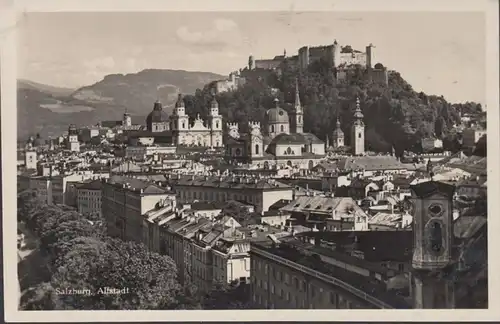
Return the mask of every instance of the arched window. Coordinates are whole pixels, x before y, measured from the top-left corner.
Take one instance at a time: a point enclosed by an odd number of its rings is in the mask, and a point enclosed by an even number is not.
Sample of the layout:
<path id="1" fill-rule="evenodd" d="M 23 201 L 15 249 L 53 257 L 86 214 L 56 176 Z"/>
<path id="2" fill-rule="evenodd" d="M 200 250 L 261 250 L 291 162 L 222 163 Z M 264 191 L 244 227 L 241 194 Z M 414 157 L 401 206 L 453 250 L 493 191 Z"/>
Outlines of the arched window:
<path id="1" fill-rule="evenodd" d="M 214 128 L 218 129 L 219 127 L 219 123 L 218 120 L 216 123 L 216 127 Z"/>
<path id="2" fill-rule="evenodd" d="M 271 125 L 271 132 L 274 133 L 275 131 L 274 125 Z"/>
<path id="3" fill-rule="evenodd" d="M 182 129 L 185 129 L 185 122 L 183 122 L 182 125 Z"/>
<path id="4" fill-rule="evenodd" d="M 255 154 L 260 154 L 259 151 L 259 146 L 257 143 L 255 146 Z"/>
<path id="5" fill-rule="evenodd" d="M 302 122 L 302 118 L 300 115 L 298 118 L 298 122 L 301 123 Z"/>
<path id="6" fill-rule="evenodd" d="M 314 163 L 311 159 L 308 163 L 309 170 L 310 168 L 311 170 L 314 166 Z"/>
<path id="7" fill-rule="evenodd" d="M 362 134 L 360 133 L 358 133 L 358 138 L 361 138 Z"/>
<path id="8" fill-rule="evenodd" d="M 285 153 L 288 155 L 292 154 L 293 151 L 292 150 L 289 146 L 288 148 L 287 148 Z"/>
<path id="9" fill-rule="evenodd" d="M 284 127 L 282 124 L 280 127 L 280 131 L 283 132 L 284 132 Z"/>
<path id="10" fill-rule="evenodd" d="M 431 224 L 430 231 L 430 241 L 429 243 L 432 250 L 432 251 L 437 253 L 441 252 L 442 248 L 442 228 L 440 223 L 438 222 L 434 222 Z"/>

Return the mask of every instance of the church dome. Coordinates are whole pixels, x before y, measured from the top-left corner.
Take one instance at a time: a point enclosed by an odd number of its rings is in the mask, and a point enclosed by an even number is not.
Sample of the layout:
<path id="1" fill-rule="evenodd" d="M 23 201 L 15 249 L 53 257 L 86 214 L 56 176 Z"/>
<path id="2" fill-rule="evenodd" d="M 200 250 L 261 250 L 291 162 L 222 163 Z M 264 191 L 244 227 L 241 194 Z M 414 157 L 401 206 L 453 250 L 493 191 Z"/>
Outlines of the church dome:
<path id="1" fill-rule="evenodd" d="M 276 107 L 272 108 L 267 111 L 267 115 L 268 119 L 267 118 L 268 123 L 272 124 L 273 123 L 289 123 L 289 117 L 287 111 L 282 108 L 278 106 L 278 102 L 276 99 Z"/>
<path id="2" fill-rule="evenodd" d="M 153 109 L 148 115 L 146 119 L 146 122 L 148 125 L 152 123 L 157 123 L 168 122 L 169 118 L 168 114 L 164 111 L 162 106 L 160 102 L 158 100 L 154 105 Z"/>

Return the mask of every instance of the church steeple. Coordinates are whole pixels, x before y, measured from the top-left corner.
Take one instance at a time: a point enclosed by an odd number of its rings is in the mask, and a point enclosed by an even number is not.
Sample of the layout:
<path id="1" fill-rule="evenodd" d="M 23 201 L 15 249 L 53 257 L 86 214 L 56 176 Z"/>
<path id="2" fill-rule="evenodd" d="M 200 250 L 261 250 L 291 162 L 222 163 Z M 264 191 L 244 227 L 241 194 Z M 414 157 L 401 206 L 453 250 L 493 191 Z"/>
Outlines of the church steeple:
<path id="1" fill-rule="evenodd" d="M 351 141 L 351 147 L 354 155 L 361 155 L 365 153 L 365 127 L 363 119 L 364 118 L 363 114 L 361 110 L 359 96 L 356 99 L 356 108 L 354 114 L 354 121 L 352 126 Z"/>
<path id="2" fill-rule="evenodd" d="M 338 148 L 344 146 L 344 134 L 341 128 L 341 124 L 340 121 L 339 116 L 337 116 L 336 125 L 336 127 L 333 133 L 333 144 L 334 148 Z"/>
<path id="3" fill-rule="evenodd" d="M 295 87 L 295 105 L 294 103 L 295 117 L 296 133 L 303 133 L 303 111 L 300 99 L 299 85 L 298 78 L 296 78 Z"/>
<path id="4" fill-rule="evenodd" d="M 357 125 L 364 125 L 364 124 L 363 120 L 364 116 L 361 110 L 360 105 L 360 101 L 358 96 L 356 99 L 356 108 L 354 114 L 354 124 Z"/>

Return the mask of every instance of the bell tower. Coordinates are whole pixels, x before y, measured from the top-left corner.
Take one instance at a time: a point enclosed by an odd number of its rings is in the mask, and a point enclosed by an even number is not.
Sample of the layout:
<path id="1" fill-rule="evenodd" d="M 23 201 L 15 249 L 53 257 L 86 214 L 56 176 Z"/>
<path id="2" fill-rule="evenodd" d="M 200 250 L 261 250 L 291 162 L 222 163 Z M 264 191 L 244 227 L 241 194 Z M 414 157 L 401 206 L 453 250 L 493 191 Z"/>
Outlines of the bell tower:
<path id="1" fill-rule="evenodd" d="M 363 114 L 361 110 L 359 96 L 356 99 L 356 107 L 354 115 L 354 121 L 352 126 L 351 141 L 352 150 L 354 155 L 361 155 L 365 153 L 365 127 L 363 119 L 364 118 Z"/>
<path id="2" fill-rule="evenodd" d="M 453 233 L 453 209 L 452 204 L 455 186 L 432 180 L 411 186 L 411 192 L 410 207 L 413 218 L 413 247 L 412 268 L 414 308 L 425 309 L 453 308 L 454 300 L 453 281 L 446 278 L 447 271 L 452 261 Z"/>
<path id="3" fill-rule="evenodd" d="M 295 116 L 295 125 L 296 127 L 295 132 L 298 133 L 303 133 L 303 109 L 301 105 L 300 98 L 299 88 L 298 79 L 296 79 L 295 100 L 294 108 Z"/>
<path id="4" fill-rule="evenodd" d="M 209 115 L 210 123 L 210 130 L 211 136 L 210 140 L 211 144 L 211 147 L 222 147 L 222 117 L 219 113 L 219 105 L 214 95 L 211 102 L 211 106 Z"/>

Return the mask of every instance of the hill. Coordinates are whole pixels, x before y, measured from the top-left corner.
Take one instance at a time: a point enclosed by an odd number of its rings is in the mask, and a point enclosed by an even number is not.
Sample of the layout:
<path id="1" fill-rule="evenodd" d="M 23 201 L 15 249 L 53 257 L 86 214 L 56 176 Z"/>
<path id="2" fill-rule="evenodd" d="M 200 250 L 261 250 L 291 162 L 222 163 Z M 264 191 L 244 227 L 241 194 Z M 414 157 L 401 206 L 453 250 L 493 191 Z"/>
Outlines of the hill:
<path id="1" fill-rule="evenodd" d="M 346 138 L 346 144 L 350 143 L 350 127 L 355 106 L 355 98 L 359 97 L 365 118 L 367 149 L 377 152 L 391 152 L 393 146 L 399 155 L 407 149 L 417 152 L 422 150 L 421 139 L 431 136 L 442 138 L 445 144 L 455 150 L 459 148 L 457 135 L 453 132 L 453 125 L 460 122 L 459 112 L 477 113 L 482 107 L 475 103 L 453 104 L 446 101 L 443 97 L 414 91 L 411 85 L 396 71 L 389 72 L 387 85 L 369 82 L 365 76 L 366 70 L 358 66 L 352 77 L 342 82 L 335 78 L 336 71 L 321 61 L 311 65 L 307 71 L 301 72 L 287 65 L 286 60 L 281 74 L 270 72 L 265 77 L 247 78 L 247 84 L 235 91 L 217 95 L 221 113 L 228 121 L 240 122 L 244 128 L 249 120 L 264 122 L 266 110 L 274 106 L 274 100 L 277 95 L 283 108 L 292 113 L 295 90 L 295 81 L 298 80 L 302 104 L 304 108 L 304 130 L 315 134 L 324 141 L 327 135 L 331 136 L 338 115 Z M 207 115 L 206 108 L 211 99 L 210 89 L 206 86 L 202 91 L 198 91 L 195 95 L 186 97 L 186 111 L 192 118 L 198 113 L 204 117 Z"/>
<path id="2" fill-rule="evenodd" d="M 102 120 L 119 120 L 126 109 L 132 115 L 133 121 L 142 123 L 145 117 L 151 110 L 155 100 L 160 99 L 165 106 L 173 105 L 178 93 L 193 93 L 199 88 L 212 81 L 224 78 L 223 76 L 206 72 L 194 72 L 178 70 L 160 70 L 150 69 L 132 74 L 119 74 L 109 75 L 97 83 L 74 90 L 54 87 L 24 80 L 18 80 L 18 139 L 23 139 L 38 132 L 45 138 L 49 136 L 56 136 L 65 131 L 71 122 L 79 126 L 93 125 Z"/>
<path id="3" fill-rule="evenodd" d="M 72 94 L 75 90 L 76 89 L 59 87 L 39 83 L 33 81 L 20 79 L 17 83 L 18 89 L 23 89 L 36 90 L 50 94 L 54 96 L 68 96 Z"/>

